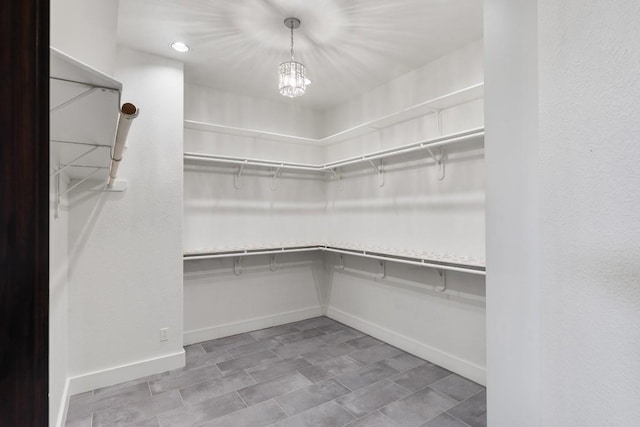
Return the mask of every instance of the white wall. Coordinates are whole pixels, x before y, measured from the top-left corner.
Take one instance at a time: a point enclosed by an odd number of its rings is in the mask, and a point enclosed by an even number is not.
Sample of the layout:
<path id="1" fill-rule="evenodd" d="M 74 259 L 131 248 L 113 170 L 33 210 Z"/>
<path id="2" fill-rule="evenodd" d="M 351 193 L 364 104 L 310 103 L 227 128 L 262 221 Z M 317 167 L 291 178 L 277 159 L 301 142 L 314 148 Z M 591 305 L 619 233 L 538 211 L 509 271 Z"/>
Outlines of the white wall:
<path id="1" fill-rule="evenodd" d="M 330 242 L 353 244 L 385 251 L 429 252 L 473 258 L 485 258 L 484 214 L 484 153 L 480 144 L 474 143 L 446 148 L 445 179 L 438 180 L 437 167 L 426 151 L 409 154 L 384 162 L 384 186 L 380 187 L 378 178 L 370 166 L 353 167 L 343 171 L 341 181 L 333 180 L 328 184 L 325 234 Z M 346 257 L 346 270 L 334 270 L 329 283 L 330 300 L 328 315 L 481 383 L 485 382 L 484 278 L 465 274 L 447 273 L 448 295 L 433 290 L 440 284 L 435 270 L 387 263 L 387 277 L 382 280 L 376 278 L 378 262 Z M 325 116 L 332 131 L 339 130 L 338 126 L 351 127 L 361 122 L 483 81 L 482 64 L 482 42 L 476 42 L 331 110 Z M 354 139 L 332 144 L 327 147 L 327 157 L 330 161 L 439 136 L 435 116 L 427 115 Z M 442 111 L 443 135 L 483 126 L 483 104 L 481 99 Z"/>
<path id="2" fill-rule="evenodd" d="M 118 0 L 51 0 L 50 10 L 51 36 L 50 42 L 52 46 L 77 59 L 109 75 L 113 75 L 115 69 L 116 55 L 116 41 L 118 6 Z"/>
<path id="3" fill-rule="evenodd" d="M 119 49 L 115 77 L 123 82 L 123 101 L 134 103 L 142 111 L 132 126 L 119 177 L 128 181 L 128 190 L 123 193 L 77 191 L 70 203 L 69 256 L 70 289 L 69 294 L 69 369 L 74 393 L 177 367 L 184 363 L 182 344 L 182 182 L 183 72 L 182 63 L 131 50 Z M 159 342 L 160 328 L 169 328 L 169 341 Z"/>
<path id="4" fill-rule="evenodd" d="M 537 2 L 489 0 L 485 2 L 487 98 L 487 137 L 486 142 L 488 241 L 488 412 L 490 426 L 636 426 L 640 417 L 640 360 L 637 353 L 640 346 L 640 294 L 638 286 L 640 275 L 640 210 L 638 157 L 640 79 L 640 39 L 636 22 L 640 7 L 637 1 L 593 2 L 541 0 Z"/>
<path id="5" fill-rule="evenodd" d="M 49 420 L 49 425 L 54 426 L 63 418 L 67 397 L 66 393 L 68 350 L 68 226 L 69 218 L 66 198 L 62 198 L 61 203 L 57 204 L 57 195 L 59 191 L 65 191 L 68 187 L 67 178 L 63 173 L 59 179 L 55 178 L 50 181 L 50 197 L 49 220 L 50 233 L 49 278 Z M 58 162 L 54 151 L 52 151 L 51 164 L 51 173 L 57 168 Z"/>
<path id="6" fill-rule="evenodd" d="M 205 251 L 212 248 L 266 247 L 316 244 L 323 239 L 323 218 L 325 202 L 325 185 L 322 175 L 313 176 L 285 171 L 275 180 L 271 178 L 274 171 L 249 167 L 245 168 L 236 190 L 233 179 L 238 168 L 232 166 L 189 162 L 185 164 L 183 245 L 185 250 Z M 322 302 L 319 297 L 322 255 L 317 254 L 278 256 L 278 270 L 273 272 L 269 270 L 270 257 L 251 257 L 243 259 L 244 272 L 238 277 L 232 273 L 232 259 L 186 262 L 185 267 L 184 303 L 185 307 L 185 343 L 196 342 L 320 315 Z M 298 109 L 292 102 L 278 103 L 219 91 L 206 87 L 188 84 L 185 93 L 185 119 L 316 138 L 318 118 L 314 111 Z M 185 151 L 318 164 L 324 159 L 323 147 L 314 143 L 278 141 L 262 137 L 254 138 L 186 129 L 185 134 Z"/>
<path id="7" fill-rule="evenodd" d="M 488 424 L 497 427 L 518 425 L 524 427 L 541 425 L 540 410 L 540 381 L 539 278 L 540 266 L 537 258 L 539 254 L 538 193 L 538 118 L 537 81 L 538 75 L 536 27 L 537 19 L 535 2 L 506 0 L 485 0 L 485 98 L 486 126 L 485 149 L 486 153 L 487 277 L 487 346 Z"/>
<path id="8" fill-rule="evenodd" d="M 539 243 L 541 308 L 542 424 L 552 426 L 636 426 L 640 419 L 640 224 L 640 145 L 640 78 L 640 31 L 638 24 L 640 5 L 637 1 L 593 2 L 540 0 L 538 4 L 539 100 L 539 210 L 540 228 Z"/>
<path id="9" fill-rule="evenodd" d="M 329 135 L 357 124 L 372 120 L 448 93 L 482 82 L 483 64 L 482 40 L 479 40 L 447 54 L 440 58 L 327 111 L 323 115 L 323 136 Z"/>

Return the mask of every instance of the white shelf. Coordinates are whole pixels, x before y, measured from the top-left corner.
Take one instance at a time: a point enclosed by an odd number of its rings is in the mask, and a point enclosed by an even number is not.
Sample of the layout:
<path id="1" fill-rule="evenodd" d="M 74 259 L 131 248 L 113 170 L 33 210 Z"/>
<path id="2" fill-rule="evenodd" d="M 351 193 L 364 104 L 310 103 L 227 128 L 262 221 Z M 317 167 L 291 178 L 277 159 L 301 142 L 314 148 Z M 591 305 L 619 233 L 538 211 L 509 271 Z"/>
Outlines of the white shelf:
<path id="1" fill-rule="evenodd" d="M 415 118 L 431 113 L 443 110 L 484 97 L 484 83 L 479 83 L 463 89 L 441 96 L 432 99 L 401 110 L 358 125 L 322 138 L 317 139 L 286 134 L 258 130 L 190 120 L 184 120 L 185 129 L 195 130 L 246 137 L 261 138 L 286 142 L 294 142 L 315 143 L 324 145 L 337 142 L 356 137 Z"/>
<path id="2" fill-rule="evenodd" d="M 115 137 L 122 84 L 107 75 L 96 70 L 51 47 L 50 52 L 50 135 L 52 156 L 58 159 L 59 164 L 52 165 L 56 168 L 71 164 L 63 170 L 71 179 L 78 180 L 86 179 L 106 182 L 111 160 L 111 150 Z"/>
<path id="3" fill-rule="evenodd" d="M 427 252 L 408 251 L 385 248 L 360 246 L 342 243 L 332 243 L 327 243 L 276 245 L 245 248 L 216 248 L 193 251 L 185 251 L 183 257 L 184 261 L 226 258 L 233 258 L 260 255 L 272 255 L 290 253 L 316 251 L 322 251 L 356 256 L 380 260 L 426 267 L 450 271 L 455 271 L 479 275 L 485 275 L 485 264 L 484 259 L 452 256 Z"/>
<path id="4" fill-rule="evenodd" d="M 311 164 L 286 162 L 227 156 L 221 156 L 208 154 L 189 152 L 184 153 L 184 160 L 189 161 L 200 161 L 224 164 L 243 165 L 276 169 L 316 172 L 329 172 L 334 169 L 361 163 L 366 163 L 399 155 L 421 150 L 429 150 L 449 145 L 482 141 L 484 137 L 484 128 L 476 128 L 470 130 L 387 149 L 324 164 L 315 165 Z"/>

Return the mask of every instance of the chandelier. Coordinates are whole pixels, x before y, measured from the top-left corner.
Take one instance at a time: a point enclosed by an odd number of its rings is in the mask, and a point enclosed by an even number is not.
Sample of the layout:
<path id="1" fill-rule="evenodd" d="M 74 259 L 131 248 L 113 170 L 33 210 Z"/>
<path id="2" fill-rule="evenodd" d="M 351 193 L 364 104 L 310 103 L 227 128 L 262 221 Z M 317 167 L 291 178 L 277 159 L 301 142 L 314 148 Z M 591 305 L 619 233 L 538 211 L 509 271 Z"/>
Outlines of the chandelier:
<path id="1" fill-rule="evenodd" d="M 283 96 L 294 97 L 304 95 L 306 88 L 311 82 L 306 76 L 305 66 L 301 63 L 294 60 L 294 49 L 293 30 L 300 27 L 301 21 L 296 18 L 291 17 L 284 20 L 285 26 L 291 30 L 291 57 L 290 61 L 283 62 L 279 67 L 279 91 Z"/>

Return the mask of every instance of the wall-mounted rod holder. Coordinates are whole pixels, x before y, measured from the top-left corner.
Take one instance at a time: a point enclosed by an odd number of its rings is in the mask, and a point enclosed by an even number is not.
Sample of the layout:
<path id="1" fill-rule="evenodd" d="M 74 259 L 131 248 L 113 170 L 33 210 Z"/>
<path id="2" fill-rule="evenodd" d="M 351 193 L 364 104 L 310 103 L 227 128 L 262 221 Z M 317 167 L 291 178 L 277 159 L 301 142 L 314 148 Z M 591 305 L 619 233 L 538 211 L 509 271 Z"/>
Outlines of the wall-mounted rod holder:
<path id="1" fill-rule="evenodd" d="M 372 161 L 374 160 L 369 160 L 370 165 L 371 165 L 376 173 L 377 173 L 379 182 L 379 186 L 382 187 L 384 186 L 384 175 L 383 162 L 381 158 L 379 161 L 379 165 L 377 165 Z"/>
<path id="2" fill-rule="evenodd" d="M 277 179 L 280 173 L 281 169 L 281 167 L 277 167 L 274 172 L 271 178 L 271 183 L 270 187 L 272 191 L 275 191 L 277 188 Z"/>
<path id="3" fill-rule="evenodd" d="M 275 272 L 278 268 L 276 256 L 276 255 L 272 255 L 270 258 L 270 271 Z"/>
<path id="4" fill-rule="evenodd" d="M 130 103 L 124 103 L 119 112 L 119 117 L 113 151 L 112 153 L 111 160 L 110 171 L 107 185 L 108 189 L 112 187 L 117 176 L 119 165 L 122 159 L 122 155 L 124 150 L 129 130 L 133 121 L 139 114 L 139 109 L 134 105 Z"/>
<path id="5" fill-rule="evenodd" d="M 437 148 L 437 155 L 433 152 L 431 148 L 427 147 L 426 149 L 429 154 L 432 158 L 436 164 L 437 168 L 437 172 L 438 180 L 443 180 L 445 177 L 445 167 L 444 162 L 445 156 L 441 148 Z"/>
<path id="6" fill-rule="evenodd" d="M 382 260 L 378 262 L 380 263 L 379 264 L 377 276 L 378 279 L 384 279 L 386 276 L 386 261 Z"/>
<path id="7" fill-rule="evenodd" d="M 234 258 L 233 271 L 234 275 L 239 276 L 242 274 L 242 257 L 236 257 Z"/>
<path id="8" fill-rule="evenodd" d="M 344 255 L 342 254 L 336 254 L 337 261 L 336 266 L 337 269 L 340 270 L 344 270 L 345 266 L 344 259 Z"/>
<path id="9" fill-rule="evenodd" d="M 436 269 L 437 274 L 438 272 L 440 282 L 440 286 L 436 287 L 438 291 L 442 292 L 446 291 L 447 287 L 446 286 L 446 271 L 443 269 Z"/>
<path id="10" fill-rule="evenodd" d="M 244 166 L 246 165 L 242 164 L 238 167 L 238 170 L 234 176 L 234 188 L 237 190 L 241 188 L 241 178 L 244 168 Z"/>

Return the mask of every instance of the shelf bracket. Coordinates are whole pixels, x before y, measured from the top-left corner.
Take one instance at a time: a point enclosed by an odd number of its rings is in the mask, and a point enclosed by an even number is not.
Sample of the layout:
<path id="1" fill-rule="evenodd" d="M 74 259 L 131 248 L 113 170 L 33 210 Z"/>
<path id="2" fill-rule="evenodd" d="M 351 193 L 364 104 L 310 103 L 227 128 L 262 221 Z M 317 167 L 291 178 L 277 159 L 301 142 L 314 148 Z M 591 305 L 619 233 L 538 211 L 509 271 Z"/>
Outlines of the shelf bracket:
<path id="1" fill-rule="evenodd" d="M 379 182 L 379 186 L 382 187 L 384 186 L 384 176 L 383 163 L 382 158 L 379 163 L 379 165 L 377 165 L 372 161 L 374 160 L 369 160 L 370 165 L 373 167 L 374 171 L 378 174 Z"/>
<path id="2" fill-rule="evenodd" d="M 234 260 L 233 271 L 234 275 L 239 276 L 242 274 L 242 257 L 235 257 Z"/>
<path id="3" fill-rule="evenodd" d="M 78 100 L 83 98 L 98 90 L 105 90 L 97 87 L 92 87 L 88 89 L 75 96 L 60 104 L 50 109 L 50 113 L 52 113 L 65 107 L 77 101 Z"/>
<path id="4" fill-rule="evenodd" d="M 426 149 L 436 164 L 438 168 L 437 172 L 438 180 L 443 180 L 445 177 L 445 163 L 444 165 L 445 156 L 441 148 L 437 148 L 437 155 L 427 146 Z"/>
<path id="5" fill-rule="evenodd" d="M 436 123 L 438 132 L 438 135 L 441 136 L 443 135 L 443 126 L 441 110 L 435 110 L 436 119 Z"/>
<path id="6" fill-rule="evenodd" d="M 379 262 L 379 266 L 377 276 L 378 279 L 384 279 L 386 276 L 386 261 L 382 260 Z"/>
<path id="7" fill-rule="evenodd" d="M 446 270 L 442 269 L 436 269 L 437 272 L 439 276 L 440 286 L 436 287 L 436 291 L 443 292 L 447 289 L 446 284 Z"/>
<path id="8" fill-rule="evenodd" d="M 238 167 L 238 171 L 237 172 L 234 176 L 234 188 L 236 189 L 240 189 L 241 187 L 241 178 L 243 171 L 245 165 L 243 164 Z"/>
<path id="9" fill-rule="evenodd" d="M 270 271 L 272 271 L 273 272 L 277 270 L 278 266 L 277 267 L 277 262 L 276 255 L 272 255 L 270 259 Z"/>
<path id="10" fill-rule="evenodd" d="M 275 168 L 275 172 L 273 174 L 271 178 L 271 183 L 270 187 L 272 191 L 275 191 L 277 188 L 276 181 L 280 173 L 281 169 L 282 166 Z"/>
<path id="11" fill-rule="evenodd" d="M 68 163 L 58 169 L 52 174 L 51 173 L 50 177 L 54 177 L 61 173 L 63 171 L 70 167 L 75 165 L 76 162 L 91 153 L 99 148 L 99 146 L 94 146 L 92 148 L 80 155 L 75 158 Z"/>
<path id="12" fill-rule="evenodd" d="M 344 258 L 343 254 L 337 254 L 337 260 L 336 269 L 340 270 L 344 270 L 345 266 L 344 262 Z"/>
<path id="13" fill-rule="evenodd" d="M 94 170 L 83 178 L 58 196 L 59 198 L 62 196 L 67 194 L 87 180 L 92 176 L 104 168 L 100 167 L 96 167 L 95 170 Z"/>

